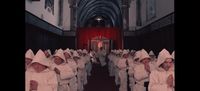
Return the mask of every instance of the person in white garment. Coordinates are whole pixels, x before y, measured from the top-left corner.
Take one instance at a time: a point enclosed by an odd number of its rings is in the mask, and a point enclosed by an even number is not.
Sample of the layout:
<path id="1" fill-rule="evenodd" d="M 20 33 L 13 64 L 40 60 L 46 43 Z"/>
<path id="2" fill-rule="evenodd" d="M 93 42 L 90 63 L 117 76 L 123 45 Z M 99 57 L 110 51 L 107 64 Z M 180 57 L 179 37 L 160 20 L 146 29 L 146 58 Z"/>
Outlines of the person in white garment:
<path id="1" fill-rule="evenodd" d="M 69 80 L 69 83 L 70 91 L 77 91 L 78 86 L 77 81 L 77 69 L 78 65 L 77 64 L 74 60 L 75 59 L 72 59 L 71 51 L 67 48 L 68 49 L 64 50 L 64 52 L 65 58 L 67 62 L 72 69 L 74 73 L 74 77 L 73 75 L 72 79 Z"/>
<path id="2" fill-rule="evenodd" d="M 28 66 L 29 66 L 33 59 L 34 55 L 33 51 L 31 49 L 27 50 L 27 52 L 25 54 L 25 68 L 26 70 Z"/>
<path id="3" fill-rule="evenodd" d="M 140 50 L 138 51 L 136 51 L 133 58 L 133 65 L 130 65 L 128 73 L 129 75 L 130 78 L 131 76 L 130 84 L 129 85 L 131 89 L 131 91 L 135 91 L 134 88 L 135 84 L 136 80 L 135 82 L 134 72 L 134 68 L 136 65 L 140 65 L 142 63 L 139 62 L 140 54 L 141 56 Z"/>
<path id="4" fill-rule="evenodd" d="M 86 49 L 82 49 L 84 50 L 80 51 L 82 55 L 81 58 L 84 62 L 85 63 L 84 74 L 84 85 L 88 84 L 87 83 L 87 77 L 88 73 L 87 75 L 88 71 L 87 73 L 88 69 L 89 71 L 89 67 L 88 63 L 90 62 L 90 58 L 87 54 L 87 50 Z"/>
<path id="5" fill-rule="evenodd" d="M 58 82 L 57 79 L 56 74 L 55 72 L 50 70 L 49 67 L 50 66 L 45 55 L 42 50 L 38 50 L 38 51 L 34 57 L 33 60 L 30 65 L 27 69 L 25 77 L 26 91 L 57 91 Z"/>
<path id="6" fill-rule="evenodd" d="M 129 54 L 128 50 L 123 50 L 122 56 L 119 61 L 118 60 L 117 66 L 119 69 L 119 74 L 118 72 L 120 80 L 120 84 L 119 91 L 127 91 L 127 77 L 128 63 L 128 54 L 129 56 L 128 52 Z"/>
<path id="7" fill-rule="evenodd" d="M 115 83 L 117 85 L 121 84 L 120 83 L 119 80 L 120 82 L 119 76 L 118 72 L 119 74 L 119 68 L 117 66 L 118 62 L 121 57 L 120 51 L 118 50 L 116 50 L 115 55 L 113 58 L 113 60 L 112 60 L 114 64 L 114 69 Z"/>
<path id="8" fill-rule="evenodd" d="M 140 51 L 139 64 L 135 65 L 134 70 L 134 76 L 136 83 L 134 86 L 133 90 L 136 91 L 143 91 L 147 90 L 149 78 L 149 75 L 151 71 L 150 69 L 151 69 L 149 65 L 150 59 L 150 57 L 147 52 L 143 49 L 141 50 Z"/>
<path id="9" fill-rule="evenodd" d="M 52 55 L 50 49 L 48 49 L 44 51 L 45 54 L 47 58 L 51 57 Z"/>
<path id="10" fill-rule="evenodd" d="M 106 59 L 105 61 L 106 57 L 106 52 L 104 48 L 102 47 L 100 48 L 99 49 L 97 53 L 101 66 L 104 67 L 106 64 Z"/>
<path id="11" fill-rule="evenodd" d="M 89 55 L 87 50 L 85 48 L 83 51 L 83 55 L 85 56 L 86 62 L 86 68 L 87 76 L 91 76 L 92 64 L 90 59 L 91 59 L 90 55 Z"/>
<path id="12" fill-rule="evenodd" d="M 174 80 L 174 71 L 169 70 L 171 66 L 172 62 L 173 64 L 173 59 L 169 52 L 165 49 L 164 49 L 159 53 L 157 61 L 157 69 L 151 72 L 150 77 L 149 88 L 148 86 L 149 91 L 174 91 L 174 85 L 175 87 Z"/>
<path id="13" fill-rule="evenodd" d="M 69 84 L 69 80 L 75 76 L 75 75 L 72 69 L 67 63 L 62 49 L 58 49 L 58 50 L 54 56 L 53 54 L 53 61 L 52 66 L 51 64 L 53 70 L 56 72 L 58 81 L 58 91 L 70 91 Z"/>
<path id="14" fill-rule="evenodd" d="M 48 59 L 49 63 L 50 61 L 51 63 L 53 56 L 51 53 L 50 49 L 48 49 L 44 51 L 45 54 Z"/>
<path id="15" fill-rule="evenodd" d="M 135 50 L 131 50 L 130 55 L 128 59 L 128 66 L 129 64 L 128 70 L 129 82 L 129 86 L 131 90 L 132 91 L 133 91 L 133 87 L 135 83 L 135 80 L 133 74 L 133 69 L 135 64 L 134 63 L 134 59 L 136 51 Z"/>
<path id="16" fill-rule="evenodd" d="M 129 53 L 129 55 L 127 59 L 128 59 L 128 62 L 129 66 L 133 66 L 134 64 L 133 59 L 135 55 L 135 51 L 131 50 Z"/>
<path id="17" fill-rule="evenodd" d="M 149 55 L 151 58 L 150 64 L 149 65 L 151 69 L 151 70 L 155 70 L 156 68 L 156 60 L 157 62 L 156 56 L 152 50 L 149 52 Z"/>
<path id="18" fill-rule="evenodd" d="M 84 78 L 85 66 L 85 62 L 81 59 L 79 53 L 78 55 L 77 51 L 74 51 L 73 54 L 73 58 L 77 64 L 78 66 L 77 80 L 78 86 L 78 91 L 83 91 L 84 89 L 83 84 L 84 86 Z"/>

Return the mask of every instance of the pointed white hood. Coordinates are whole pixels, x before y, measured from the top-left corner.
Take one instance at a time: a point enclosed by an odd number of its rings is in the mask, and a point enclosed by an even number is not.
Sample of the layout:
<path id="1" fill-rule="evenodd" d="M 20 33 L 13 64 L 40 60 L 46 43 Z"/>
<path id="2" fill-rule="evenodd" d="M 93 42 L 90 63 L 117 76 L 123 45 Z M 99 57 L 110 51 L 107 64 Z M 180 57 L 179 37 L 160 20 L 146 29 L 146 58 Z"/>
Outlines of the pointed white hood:
<path id="1" fill-rule="evenodd" d="M 122 55 L 123 57 L 124 54 L 128 54 L 130 52 L 127 50 L 123 50 Z"/>
<path id="2" fill-rule="evenodd" d="M 57 56 L 64 60 L 66 62 L 63 50 L 61 49 L 59 49 L 54 56 Z"/>
<path id="3" fill-rule="evenodd" d="M 172 58 L 172 57 L 169 52 L 165 49 L 164 49 L 159 53 L 157 61 L 157 65 L 158 67 L 163 63 L 164 63 L 167 58 Z"/>
<path id="4" fill-rule="evenodd" d="M 75 50 L 73 49 L 68 49 L 73 52 Z"/>
<path id="5" fill-rule="evenodd" d="M 71 53 L 71 52 L 68 47 L 65 51 L 64 49 L 64 53 L 68 53 L 71 57 L 72 56 Z"/>
<path id="6" fill-rule="evenodd" d="M 135 55 L 133 59 L 135 62 L 135 59 L 140 58 L 141 53 L 139 52 L 141 51 L 137 51 L 136 50 Z"/>
<path id="7" fill-rule="evenodd" d="M 80 49 L 78 49 L 77 52 L 81 52 L 82 54 L 82 50 Z"/>
<path id="8" fill-rule="evenodd" d="M 82 52 L 87 54 L 88 53 L 86 49 L 85 48 Z"/>
<path id="9" fill-rule="evenodd" d="M 174 60 L 175 58 L 175 51 L 173 51 L 171 55 Z"/>
<path id="10" fill-rule="evenodd" d="M 50 49 L 47 50 L 47 51 L 50 55 L 51 56 L 52 55 Z"/>
<path id="11" fill-rule="evenodd" d="M 73 57 L 73 54 L 74 50 L 72 49 L 70 49 L 71 54 Z"/>
<path id="12" fill-rule="evenodd" d="M 132 50 L 130 51 L 131 53 L 136 52 L 135 50 Z"/>
<path id="13" fill-rule="evenodd" d="M 25 53 L 25 58 L 28 58 L 33 59 L 34 55 L 33 51 L 30 49 Z"/>
<path id="14" fill-rule="evenodd" d="M 147 52 L 143 49 L 140 51 L 140 56 L 139 61 L 142 62 L 140 61 L 146 58 L 150 58 L 150 57 Z"/>
<path id="15" fill-rule="evenodd" d="M 116 49 L 115 54 L 119 54 L 119 50 L 117 50 Z"/>
<path id="16" fill-rule="evenodd" d="M 154 52 L 151 50 L 149 53 L 149 55 L 151 55 L 155 56 Z"/>
<path id="17" fill-rule="evenodd" d="M 119 49 L 119 52 L 122 53 L 124 51 L 121 49 Z"/>
<path id="18" fill-rule="evenodd" d="M 78 51 L 74 51 L 73 53 L 73 57 L 80 57 L 80 55 L 76 52 Z"/>
<path id="19" fill-rule="evenodd" d="M 46 60 L 48 60 L 45 55 L 43 51 L 42 51 L 40 48 L 34 57 L 32 63 L 31 61 L 31 65 L 33 63 L 39 63 L 48 67 L 50 66 L 49 62 Z"/>
<path id="20" fill-rule="evenodd" d="M 57 54 L 55 53 L 59 50 L 55 49 L 54 54 Z"/>

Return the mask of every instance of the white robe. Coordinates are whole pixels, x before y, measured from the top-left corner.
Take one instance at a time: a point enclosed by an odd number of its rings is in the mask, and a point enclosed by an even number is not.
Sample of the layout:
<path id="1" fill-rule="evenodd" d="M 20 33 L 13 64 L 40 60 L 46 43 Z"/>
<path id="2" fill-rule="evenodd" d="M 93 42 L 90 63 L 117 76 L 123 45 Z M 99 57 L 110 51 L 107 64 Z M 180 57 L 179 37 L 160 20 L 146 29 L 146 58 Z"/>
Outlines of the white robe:
<path id="1" fill-rule="evenodd" d="M 134 71 L 134 76 L 136 83 L 133 88 L 134 91 L 146 91 L 146 87 L 144 87 L 144 82 L 149 81 L 149 76 L 147 71 L 145 70 L 144 65 L 145 64 L 140 63 L 136 65 L 135 64 Z"/>
<path id="2" fill-rule="evenodd" d="M 127 67 L 126 63 L 127 59 L 123 58 L 121 58 L 118 62 L 117 67 L 118 65 L 119 71 L 120 85 L 119 91 L 127 91 L 127 74 L 126 69 L 127 71 Z"/>
<path id="3" fill-rule="evenodd" d="M 160 69 L 159 67 L 159 69 L 152 71 L 150 75 L 150 78 L 148 90 L 151 91 L 174 91 L 174 87 L 170 88 L 168 87 L 166 82 L 168 77 L 168 76 L 172 74 L 174 79 L 174 72 L 170 70 L 171 71 L 165 71 L 164 69 Z M 174 83 L 173 84 L 174 86 Z"/>
<path id="4" fill-rule="evenodd" d="M 25 85 L 26 87 L 26 91 L 30 91 L 30 81 L 33 80 L 37 81 L 38 82 L 38 86 L 37 91 L 57 91 L 58 84 L 57 81 L 58 83 L 57 79 L 56 74 L 55 72 L 48 69 L 45 70 L 39 73 L 36 73 L 33 69 L 31 70 L 26 71 L 26 76 L 25 74 L 26 78 L 25 81 L 26 81 Z"/>
<path id="5" fill-rule="evenodd" d="M 114 58 L 113 56 L 114 69 L 115 83 L 117 85 L 119 85 L 119 80 L 120 82 L 119 77 L 119 67 L 118 69 L 117 64 L 118 62 L 120 57 L 115 56 Z"/>
<path id="6" fill-rule="evenodd" d="M 75 75 L 72 77 L 73 78 L 69 80 L 69 85 L 70 91 L 77 91 L 78 87 L 77 78 L 77 72 L 78 74 L 77 69 L 78 65 L 76 63 L 73 59 L 67 59 L 69 65 L 72 69 Z"/>
<path id="7" fill-rule="evenodd" d="M 85 80 L 84 75 L 86 73 L 85 66 L 85 61 L 81 59 L 80 59 L 76 62 L 78 62 L 78 68 L 77 79 L 78 87 L 78 91 L 83 91 L 84 89 L 83 87 L 84 83 L 84 78 Z"/>
<path id="8" fill-rule="evenodd" d="M 58 68 L 56 69 L 60 70 L 60 74 L 58 75 L 57 73 L 58 85 L 59 83 L 58 87 L 58 91 L 70 91 L 69 84 L 69 80 L 75 76 L 75 75 L 72 69 L 67 63 L 64 63 L 59 65 L 53 64 L 53 68 Z"/>
<path id="9" fill-rule="evenodd" d="M 128 60 L 129 65 L 128 69 L 129 81 L 129 86 L 131 90 L 132 91 L 133 91 L 133 88 L 135 84 L 134 71 L 134 66 L 137 64 L 134 64 L 132 57 L 129 57 Z"/>
<path id="10" fill-rule="evenodd" d="M 149 64 L 151 72 L 152 71 L 156 69 L 157 67 L 155 59 L 154 61 L 150 61 Z"/>
<path id="11" fill-rule="evenodd" d="M 86 63 L 86 67 L 87 75 L 91 75 L 91 73 L 90 73 L 92 69 L 92 65 L 90 59 L 91 57 L 88 55 L 85 56 Z"/>
<path id="12" fill-rule="evenodd" d="M 91 65 L 88 65 L 90 61 L 90 57 L 87 55 L 83 57 L 83 59 L 85 63 L 84 76 L 84 85 L 88 84 L 87 83 L 87 79 L 88 71 L 90 67 L 89 66 Z"/>

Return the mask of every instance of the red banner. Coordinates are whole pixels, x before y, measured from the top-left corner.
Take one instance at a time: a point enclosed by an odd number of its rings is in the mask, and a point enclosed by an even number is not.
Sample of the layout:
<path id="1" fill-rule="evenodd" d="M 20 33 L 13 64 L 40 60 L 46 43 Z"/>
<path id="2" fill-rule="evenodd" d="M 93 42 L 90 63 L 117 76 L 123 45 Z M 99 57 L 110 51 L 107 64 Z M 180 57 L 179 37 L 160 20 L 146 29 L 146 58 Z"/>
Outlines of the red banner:
<path id="1" fill-rule="evenodd" d="M 117 28 L 103 28 L 105 27 L 99 28 L 94 27 L 90 28 L 79 28 L 77 31 L 77 39 L 78 49 L 88 49 L 88 41 L 95 37 L 100 36 L 105 37 L 109 39 L 114 41 L 114 45 L 116 48 L 117 49 L 122 48 L 122 36 L 121 31 Z"/>

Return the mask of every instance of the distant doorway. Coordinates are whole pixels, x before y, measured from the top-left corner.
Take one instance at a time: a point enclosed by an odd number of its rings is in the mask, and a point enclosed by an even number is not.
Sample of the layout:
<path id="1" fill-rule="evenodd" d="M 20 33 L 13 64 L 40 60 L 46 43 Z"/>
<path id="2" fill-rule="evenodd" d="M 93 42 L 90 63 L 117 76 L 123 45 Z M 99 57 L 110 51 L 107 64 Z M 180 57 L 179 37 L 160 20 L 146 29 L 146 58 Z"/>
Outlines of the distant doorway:
<path id="1" fill-rule="evenodd" d="M 112 40 L 109 39 L 105 37 L 96 36 L 98 37 L 95 37 L 90 40 L 90 44 L 88 44 L 90 48 L 91 49 L 97 52 L 101 46 L 102 47 L 106 50 L 107 54 L 108 53 L 110 49 L 111 51 L 113 44 Z"/>
<path id="2" fill-rule="evenodd" d="M 89 50 L 92 49 L 97 50 L 98 46 L 98 45 L 104 47 L 108 51 L 112 49 L 121 49 L 122 47 L 122 34 L 120 30 L 118 29 L 120 28 L 112 28 L 100 27 L 96 28 L 98 27 L 92 27 L 90 28 L 79 28 L 77 33 L 77 49 L 85 49 Z"/>

